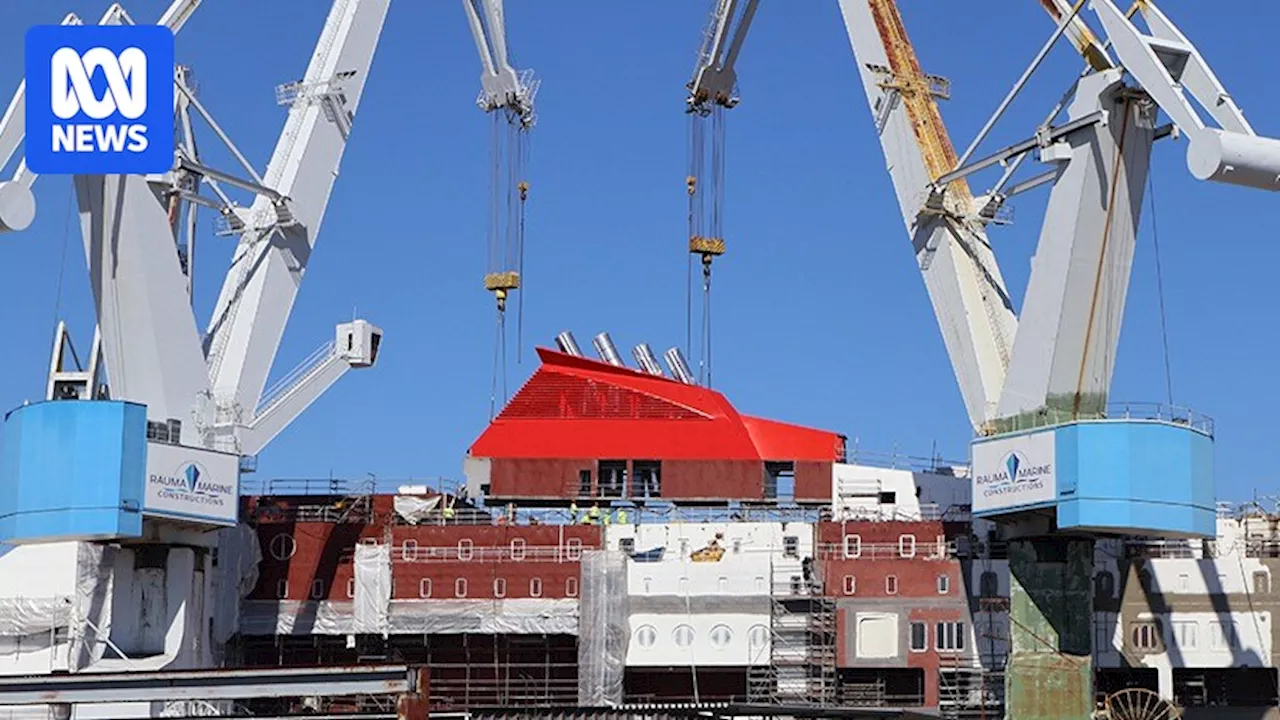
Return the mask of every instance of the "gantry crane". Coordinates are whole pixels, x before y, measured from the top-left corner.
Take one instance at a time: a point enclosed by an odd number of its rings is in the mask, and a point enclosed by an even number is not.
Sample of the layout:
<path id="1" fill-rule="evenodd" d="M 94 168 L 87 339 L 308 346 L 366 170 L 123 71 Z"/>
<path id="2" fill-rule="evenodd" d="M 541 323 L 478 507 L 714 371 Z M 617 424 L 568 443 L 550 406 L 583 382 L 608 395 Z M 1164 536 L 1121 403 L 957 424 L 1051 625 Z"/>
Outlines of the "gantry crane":
<path id="1" fill-rule="evenodd" d="M 699 334 L 700 358 L 698 365 L 703 380 L 709 385 L 711 372 L 711 273 L 713 260 L 727 251 L 723 227 L 725 143 L 724 113 L 739 103 L 735 65 L 760 0 L 713 0 L 712 12 L 706 28 L 691 80 L 687 84 L 686 110 L 690 118 L 690 166 L 686 181 L 688 200 L 688 240 L 689 262 L 686 354 L 692 353 L 693 303 L 692 261 L 695 256 L 701 259 L 702 274 L 701 321 Z M 709 162 L 709 176 L 704 175 Z"/>

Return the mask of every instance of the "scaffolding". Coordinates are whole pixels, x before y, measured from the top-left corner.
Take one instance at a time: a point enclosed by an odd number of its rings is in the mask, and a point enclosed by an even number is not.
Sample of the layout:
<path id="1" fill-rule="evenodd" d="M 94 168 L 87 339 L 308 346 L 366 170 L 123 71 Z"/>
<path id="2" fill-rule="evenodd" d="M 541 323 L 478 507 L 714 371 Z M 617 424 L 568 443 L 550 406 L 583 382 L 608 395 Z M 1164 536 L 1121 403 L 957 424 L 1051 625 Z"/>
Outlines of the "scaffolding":
<path id="1" fill-rule="evenodd" d="M 775 565 L 770 600 L 770 640 L 767 656 L 753 657 L 748 669 L 747 688 L 748 703 L 833 707 L 837 705 L 836 639 L 836 604 L 834 599 L 822 596 L 822 584 L 809 576 L 799 575 L 779 578 L 779 569 Z"/>

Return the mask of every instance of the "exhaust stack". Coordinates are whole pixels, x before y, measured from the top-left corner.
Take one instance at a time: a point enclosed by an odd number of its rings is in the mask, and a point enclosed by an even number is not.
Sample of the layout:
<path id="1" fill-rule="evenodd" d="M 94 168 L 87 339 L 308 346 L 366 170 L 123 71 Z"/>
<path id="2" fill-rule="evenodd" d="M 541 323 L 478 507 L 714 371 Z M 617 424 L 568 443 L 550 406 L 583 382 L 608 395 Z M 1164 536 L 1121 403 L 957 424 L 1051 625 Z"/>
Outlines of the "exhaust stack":
<path id="1" fill-rule="evenodd" d="M 582 353 L 578 346 L 574 337 L 570 331 L 566 330 L 558 334 L 555 339 L 556 344 L 562 353 L 576 357 L 582 357 Z"/>
<path id="2" fill-rule="evenodd" d="M 664 376 L 664 372 L 647 343 L 639 343 L 633 350 L 633 356 L 642 370 L 652 375 L 662 377 Z"/>
<path id="3" fill-rule="evenodd" d="M 681 382 L 688 385 L 696 385 L 694 377 L 681 352 L 678 347 L 672 347 L 663 355 L 672 375 Z"/>
<path id="4" fill-rule="evenodd" d="M 593 344 L 601 360 L 609 364 L 620 367 L 625 367 L 625 366 L 613 342 L 607 332 L 600 332 L 593 340 Z"/>

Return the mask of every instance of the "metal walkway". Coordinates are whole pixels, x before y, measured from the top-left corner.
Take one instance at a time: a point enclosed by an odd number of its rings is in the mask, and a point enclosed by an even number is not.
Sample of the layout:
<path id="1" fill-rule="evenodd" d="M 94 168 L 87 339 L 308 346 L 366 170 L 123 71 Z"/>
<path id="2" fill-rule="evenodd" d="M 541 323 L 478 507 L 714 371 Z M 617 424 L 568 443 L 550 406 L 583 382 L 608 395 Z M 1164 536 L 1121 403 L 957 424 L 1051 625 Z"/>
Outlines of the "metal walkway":
<path id="1" fill-rule="evenodd" d="M 0 677 L 0 706 L 55 704 L 84 704 L 122 702 L 156 702 L 182 700 L 204 700 L 208 701 L 323 696 L 374 695 L 411 695 L 427 688 L 425 672 L 405 665 L 283 669 L 277 668 L 185 671 L 63 674 L 31 676 Z"/>

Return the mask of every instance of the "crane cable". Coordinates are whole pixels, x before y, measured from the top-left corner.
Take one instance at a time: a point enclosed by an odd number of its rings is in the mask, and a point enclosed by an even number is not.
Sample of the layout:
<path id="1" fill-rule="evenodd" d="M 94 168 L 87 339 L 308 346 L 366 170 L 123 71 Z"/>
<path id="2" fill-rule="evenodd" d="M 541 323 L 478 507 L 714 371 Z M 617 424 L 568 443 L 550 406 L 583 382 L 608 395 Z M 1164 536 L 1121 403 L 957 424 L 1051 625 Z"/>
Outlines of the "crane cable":
<path id="1" fill-rule="evenodd" d="M 528 151 L 526 142 L 529 125 L 516 109 L 507 106 L 494 112 L 491 145 L 492 160 L 487 272 L 484 277 L 484 288 L 493 293 L 496 301 L 495 355 L 491 381 L 490 418 L 494 418 L 498 408 L 507 402 L 507 344 L 505 316 L 510 293 L 520 290 L 524 267 L 524 241 L 526 206 L 530 184 L 523 178 Z M 522 362 L 523 298 L 523 292 L 517 299 L 517 362 Z"/>
<path id="2" fill-rule="evenodd" d="M 1171 359 L 1167 329 L 1166 312 L 1158 232 L 1157 213 L 1153 177 L 1152 173 L 1148 172 L 1148 192 L 1153 239 L 1158 301 L 1165 373 L 1166 388 L 1169 405 L 1173 406 L 1173 393 L 1171 369 Z"/>
<path id="3" fill-rule="evenodd" d="M 698 362 L 700 383 L 710 384 L 711 372 L 711 271 L 714 258 L 724 254 L 726 248 L 722 230 L 724 162 L 724 106 L 720 104 L 694 106 L 690 111 L 690 171 L 685 180 L 689 203 L 689 236 L 686 297 L 686 355 L 693 357 L 692 336 L 693 316 L 693 255 L 700 256 L 703 278 Z M 701 183 L 708 153 L 706 134 L 708 125 L 711 133 L 709 183 Z"/>

